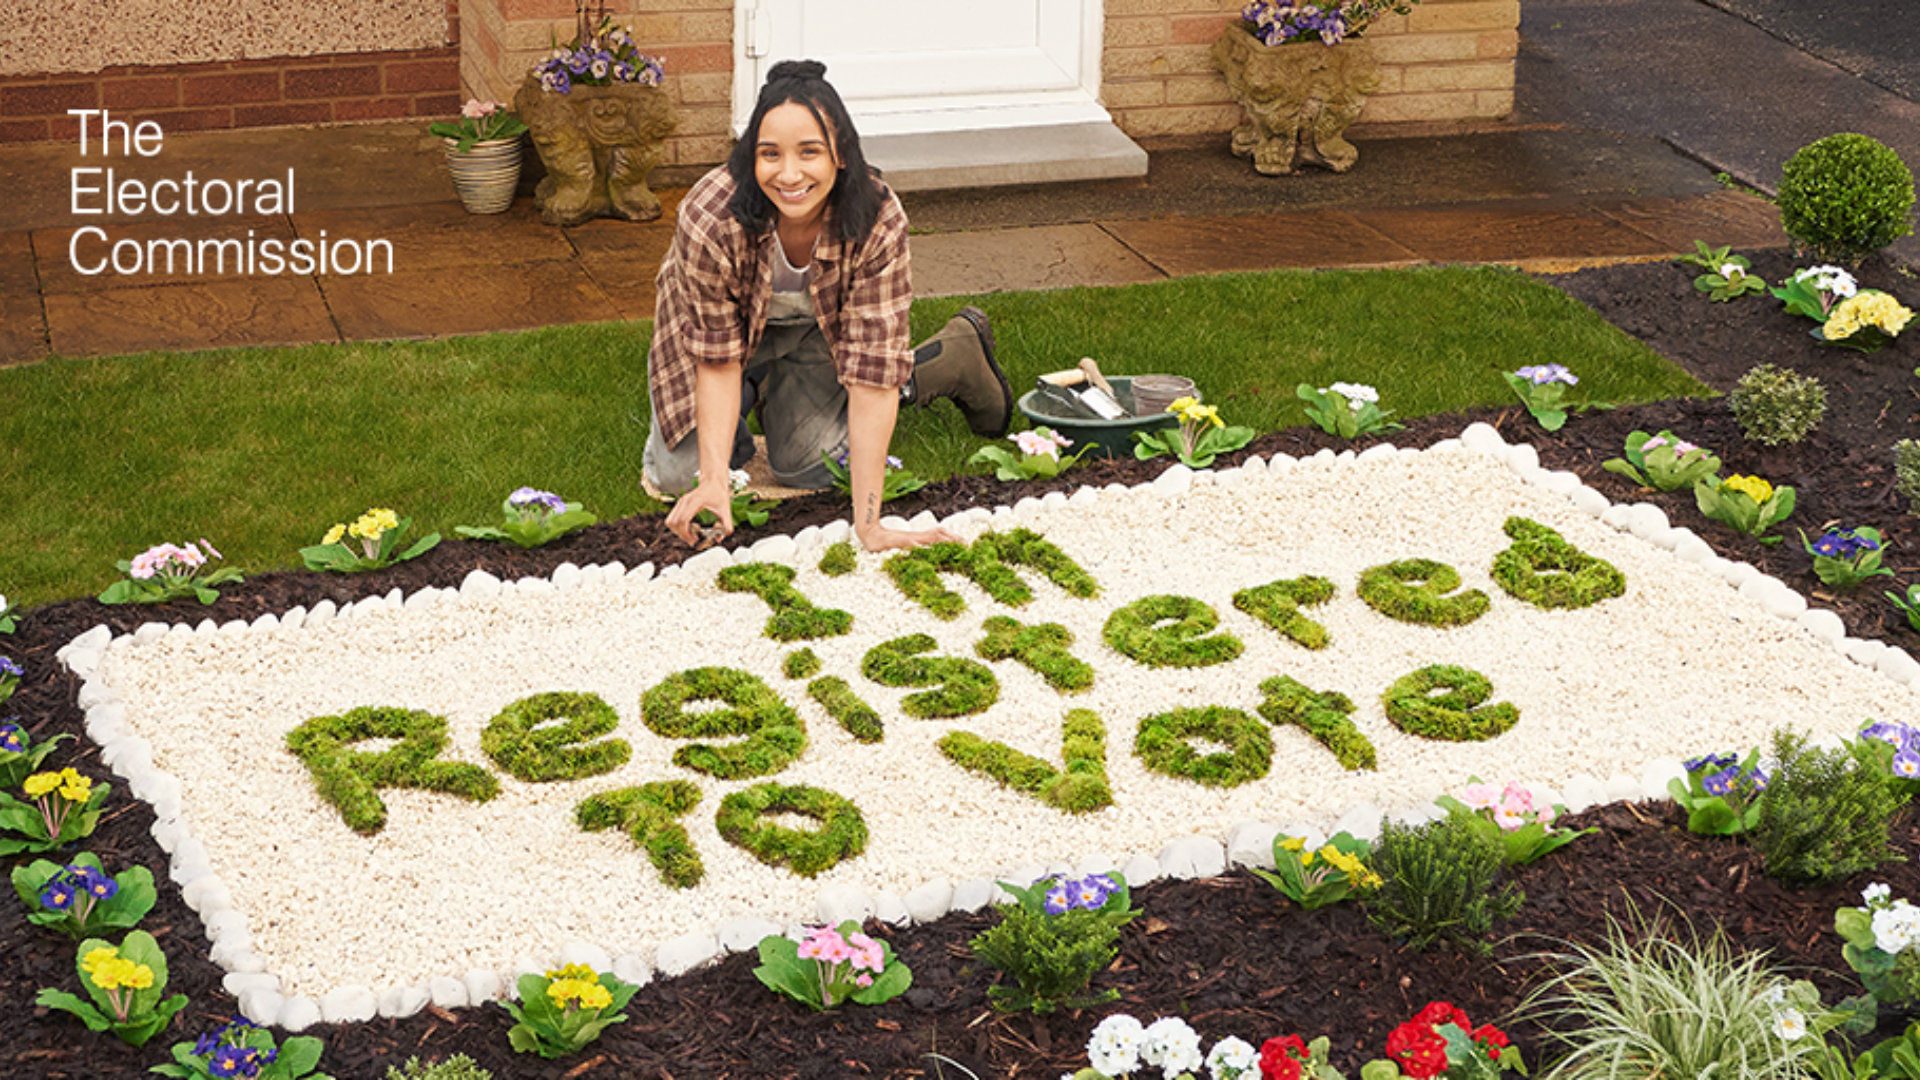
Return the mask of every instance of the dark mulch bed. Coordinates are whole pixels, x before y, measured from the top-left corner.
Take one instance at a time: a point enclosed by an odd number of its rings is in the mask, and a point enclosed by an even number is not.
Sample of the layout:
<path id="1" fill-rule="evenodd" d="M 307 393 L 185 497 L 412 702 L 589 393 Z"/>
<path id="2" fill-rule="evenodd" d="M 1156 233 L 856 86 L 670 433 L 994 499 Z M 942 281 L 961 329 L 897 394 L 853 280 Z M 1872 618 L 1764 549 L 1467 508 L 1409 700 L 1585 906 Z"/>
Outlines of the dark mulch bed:
<path id="1" fill-rule="evenodd" d="M 1210 1042 L 1232 1033 L 1257 1044 L 1273 1034 L 1331 1035 L 1336 1065 L 1350 1074 L 1381 1051 L 1388 1031 L 1434 997 L 1452 1000 L 1477 1020 L 1506 1015 L 1540 970 L 1529 954 L 1560 941 L 1598 941 L 1609 913 L 1675 906 L 1700 927 L 1724 926 L 1743 947 L 1771 950 L 1779 964 L 1810 974 L 1831 1001 L 1857 991 L 1831 929 L 1832 914 L 1871 880 L 1890 881 L 1896 895 L 1920 896 L 1920 865 L 1899 863 L 1828 889 L 1790 890 L 1766 878 L 1744 844 L 1689 835 L 1671 804 L 1601 806 L 1572 820 L 1600 833 L 1516 875 L 1529 899 L 1488 960 L 1445 950 L 1416 953 L 1380 936 L 1353 904 L 1310 914 L 1283 906 L 1269 887 L 1241 871 L 1210 881 L 1152 883 L 1137 894 L 1147 915 L 1126 929 L 1120 961 L 1098 981 L 1123 993 L 1117 1008 L 1143 1019 L 1181 1014 Z M 1795 485 L 1801 498 L 1792 525 L 1873 525 L 1887 536 L 1901 583 L 1920 577 L 1914 522 L 1893 490 L 1891 443 L 1916 433 L 1915 346 L 1908 340 L 1871 357 L 1819 346 L 1769 298 L 1713 305 L 1690 287 L 1691 271 L 1670 263 L 1590 270 L 1548 279 L 1720 391 L 1757 363 L 1770 361 L 1823 379 L 1829 391 L 1829 418 L 1805 445 L 1772 452 L 1745 443 L 1721 400 L 1674 401 L 1578 416 L 1557 434 L 1542 433 L 1519 408 L 1419 420 L 1390 438 L 1399 445 L 1426 446 L 1480 419 L 1538 447 L 1545 467 L 1572 470 L 1615 501 L 1650 500 L 1725 554 L 1783 578 L 1842 615 L 1850 634 L 1911 648 L 1917 639 L 1873 585 L 1851 596 L 1824 595 L 1796 541 L 1766 547 L 1701 518 L 1689 494 L 1648 495 L 1600 468 L 1630 431 L 1669 428 L 1722 454 L 1727 469 Z M 1045 1017 L 996 1015 L 986 1004 L 990 974 L 971 961 L 965 944 L 993 918 L 961 915 L 909 929 L 881 928 L 915 973 L 915 990 L 889 1005 L 814 1015 L 762 988 L 746 955 L 643 988 L 621 1024 L 577 1059 L 549 1063 L 508 1051 L 505 1013 L 490 1007 L 316 1030 L 328 1043 L 324 1067 L 338 1077 L 371 1080 L 407 1058 L 467 1053 L 502 1078 L 935 1075 L 937 1052 L 986 1077 L 1055 1076 L 1084 1064 L 1084 1042 L 1105 1009 Z M 17 903 L 0 903 L 0 946 L 11 959 L 0 971 L 0 1071 L 13 1078 L 130 1078 L 166 1059 L 166 1045 L 227 1017 L 235 1005 L 208 960 L 199 921 L 170 884 L 147 924 L 170 954 L 173 986 L 193 999 L 183 1021 L 140 1052 L 30 1004 L 39 987 L 73 983 L 73 947 L 26 924 Z M 429 585 L 455 585 L 473 568 L 507 579 L 550 572 L 561 562 L 673 565 L 688 554 L 650 516 L 606 523 L 535 553 L 451 539 L 421 560 L 358 578 L 274 572 L 224 590 L 216 612 L 221 621 Z M 4 649 L 28 668 L 13 704 L 39 736 L 81 729 L 74 682 L 53 660 L 56 648 L 97 623 L 125 632 L 153 618 L 199 621 L 201 609 L 127 610 L 78 599 L 35 610 Z M 111 867 L 138 861 L 164 879 L 167 861 L 150 836 L 151 812 L 120 799 L 89 844 Z M 896 507 L 903 515 L 1009 502 L 1017 492 L 988 478 L 962 478 L 929 487 Z M 1019 494 L 1150 478 L 1162 463 L 1099 462 Z M 789 501 L 769 527 L 791 532 L 844 514 L 838 496 Z M 1309 428 L 1267 436 L 1240 454 L 1306 454 L 1340 444 Z M 1868 265 L 1862 281 L 1914 302 L 1920 289 L 1885 265 Z M 1758 256 L 1755 270 L 1778 281 L 1794 266 L 1783 251 Z M 1537 1058 L 1539 1032 L 1521 1017 L 1512 1032 Z M 1902 822 L 1896 836 L 1909 856 L 1920 849 L 1920 829 Z M 83 736 L 78 765 L 106 775 Z"/>

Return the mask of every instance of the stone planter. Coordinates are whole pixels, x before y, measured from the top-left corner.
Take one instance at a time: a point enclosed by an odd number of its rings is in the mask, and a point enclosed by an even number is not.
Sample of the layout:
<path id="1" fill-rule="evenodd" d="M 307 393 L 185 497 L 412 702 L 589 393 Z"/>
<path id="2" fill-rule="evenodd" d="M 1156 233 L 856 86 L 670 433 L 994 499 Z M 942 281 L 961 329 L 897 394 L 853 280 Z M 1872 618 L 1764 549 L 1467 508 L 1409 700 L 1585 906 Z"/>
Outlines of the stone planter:
<path id="1" fill-rule="evenodd" d="M 535 78 L 528 77 L 514 97 L 514 111 L 525 122 L 547 173 L 535 191 L 543 220 L 552 225 L 575 225 L 597 217 L 618 217 L 635 222 L 658 219 L 663 209 L 647 184 L 647 176 L 661 161 L 665 140 L 678 126 L 675 111 L 665 88 L 629 83 L 603 87 L 575 85 L 567 94 L 547 93 Z"/>
<path id="2" fill-rule="evenodd" d="M 1248 117 L 1232 134 L 1232 153 L 1253 159 L 1255 170 L 1264 175 L 1287 175 L 1301 162 L 1317 164 L 1343 174 L 1357 162 L 1358 150 L 1341 136 L 1360 114 L 1368 96 L 1380 89 L 1381 79 L 1370 41 L 1352 38 L 1330 47 L 1315 39 L 1269 47 L 1253 35 L 1245 22 L 1228 23 L 1212 48 L 1212 58 Z"/>
<path id="3" fill-rule="evenodd" d="M 510 207 L 517 188 L 522 164 L 522 140 L 517 136 L 511 139 L 484 140 L 473 143 L 467 152 L 458 151 L 459 140 L 444 138 L 446 159 L 455 190 L 467 211 L 473 214 L 491 214 L 504 212 Z"/>

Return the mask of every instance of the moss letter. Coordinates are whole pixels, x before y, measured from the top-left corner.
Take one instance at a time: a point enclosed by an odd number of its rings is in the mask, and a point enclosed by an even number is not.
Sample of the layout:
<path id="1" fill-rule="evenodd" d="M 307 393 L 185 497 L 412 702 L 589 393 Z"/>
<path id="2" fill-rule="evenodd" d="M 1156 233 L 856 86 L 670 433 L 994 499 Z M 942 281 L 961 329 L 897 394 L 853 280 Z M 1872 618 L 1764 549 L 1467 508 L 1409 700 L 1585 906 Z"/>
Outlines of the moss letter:
<path id="1" fill-rule="evenodd" d="M 1313 738 L 1332 751 L 1343 768 L 1352 771 L 1375 768 L 1376 749 L 1350 718 L 1355 703 L 1339 692 L 1316 692 L 1290 677 L 1278 676 L 1264 681 L 1259 686 L 1266 699 L 1258 708 L 1260 715 L 1276 727 L 1293 724 L 1305 729 Z"/>
<path id="2" fill-rule="evenodd" d="M 395 708 L 361 707 L 340 715 L 312 718 L 287 734 L 286 745 L 310 770 L 321 798 L 339 810 L 348 827 L 367 836 L 379 832 L 387 821 L 387 807 L 377 794 L 379 788 L 407 788 L 437 791 L 478 802 L 488 801 L 498 794 L 498 783 L 488 771 L 476 765 L 435 760 L 449 743 L 446 719 L 429 713 Z M 398 744 L 381 753 L 355 752 L 347 747 L 369 739 L 396 739 Z"/>
<path id="3" fill-rule="evenodd" d="M 490 721 L 481 738 L 482 751 L 500 768 L 522 781 L 535 782 L 578 779 L 608 773 L 629 761 L 632 747 L 624 740 L 608 739 L 592 744 L 587 741 L 612 732 L 618 725 L 617 713 L 595 694 L 554 692 L 533 695 L 509 705 Z"/>
<path id="4" fill-rule="evenodd" d="M 921 658 L 917 655 L 934 649 L 937 643 L 929 635 L 915 634 L 885 642 L 867 651 L 862 662 L 862 674 L 885 687 L 936 686 L 940 688 L 907 695 L 901 705 L 909 715 L 924 719 L 955 717 L 983 712 L 997 701 L 999 690 L 997 679 L 985 665 L 969 659 L 954 657 Z"/>
<path id="5" fill-rule="evenodd" d="M 968 732 L 951 732 L 937 743 L 945 757 L 963 768 L 980 773 L 1064 813 L 1084 813 L 1110 806 L 1113 801 L 1105 766 L 1105 726 L 1099 716 L 1089 709 L 1069 710 L 1062 725 L 1062 769 L 998 742 L 989 742 Z"/>
<path id="6" fill-rule="evenodd" d="M 644 693 L 642 701 L 643 722 L 655 733 L 670 738 L 705 738 L 746 735 L 745 741 L 725 745 L 693 744 L 679 748 L 672 757 L 675 764 L 723 779 L 742 779 L 770 775 L 781 771 L 804 751 L 807 743 L 803 721 L 770 687 L 749 672 L 710 666 L 676 673 Z M 684 707 L 689 701 L 717 700 L 732 708 L 687 712 Z"/>
<path id="7" fill-rule="evenodd" d="M 635 846 L 643 849 L 669 886 L 680 890 L 698 885 L 704 876 L 704 865 L 679 818 L 691 811 L 700 801 L 700 790 L 689 781 L 675 780 L 623 788 L 589 797 L 576 807 L 576 822 L 587 832 L 619 827 L 627 831 Z"/>

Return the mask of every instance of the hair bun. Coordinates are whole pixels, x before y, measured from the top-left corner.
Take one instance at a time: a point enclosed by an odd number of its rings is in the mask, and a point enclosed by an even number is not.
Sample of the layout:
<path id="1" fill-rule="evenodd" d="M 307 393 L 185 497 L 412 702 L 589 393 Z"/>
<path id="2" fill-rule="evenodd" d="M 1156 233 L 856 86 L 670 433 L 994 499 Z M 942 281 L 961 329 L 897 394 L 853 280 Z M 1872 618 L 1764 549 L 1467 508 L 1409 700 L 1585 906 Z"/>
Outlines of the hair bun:
<path id="1" fill-rule="evenodd" d="M 792 79 L 824 79 L 826 68 L 824 64 L 815 60 L 785 60 L 777 63 L 770 69 L 766 80 L 770 83 Z"/>

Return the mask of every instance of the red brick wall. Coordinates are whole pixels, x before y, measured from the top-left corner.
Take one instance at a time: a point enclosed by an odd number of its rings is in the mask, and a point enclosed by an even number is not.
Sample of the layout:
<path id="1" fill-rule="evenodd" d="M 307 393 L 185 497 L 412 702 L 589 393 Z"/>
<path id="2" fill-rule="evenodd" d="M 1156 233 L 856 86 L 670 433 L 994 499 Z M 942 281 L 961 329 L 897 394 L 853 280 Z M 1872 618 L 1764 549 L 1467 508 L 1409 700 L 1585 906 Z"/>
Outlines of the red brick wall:
<path id="1" fill-rule="evenodd" d="M 107 109 L 116 119 L 157 121 L 166 132 L 449 116 L 461 107 L 458 0 L 447 0 L 448 44 L 438 48 L 369 53 L 352 53 L 159 66 L 111 67 L 98 72 L 0 77 L 0 143 L 77 139 L 78 119 L 67 115 L 69 109 Z"/>

